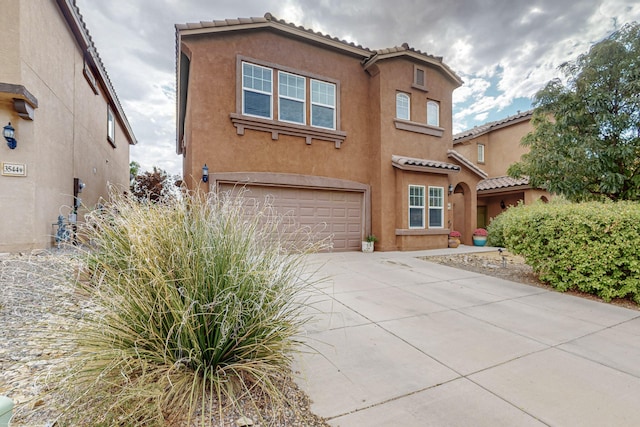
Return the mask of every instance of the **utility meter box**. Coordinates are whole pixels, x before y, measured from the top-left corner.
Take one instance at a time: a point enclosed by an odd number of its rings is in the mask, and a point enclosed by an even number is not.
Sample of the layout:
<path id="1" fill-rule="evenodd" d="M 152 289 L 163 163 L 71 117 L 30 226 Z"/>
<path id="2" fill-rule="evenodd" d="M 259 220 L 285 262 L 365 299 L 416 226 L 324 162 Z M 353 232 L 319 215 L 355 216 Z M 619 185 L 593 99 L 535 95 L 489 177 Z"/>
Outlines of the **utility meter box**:
<path id="1" fill-rule="evenodd" d="M 14 405 L 13 401 L 9 398 L 5 396 L 0 396 L 0 427 L 8 427 L 12 416 L 12 412 Z"/>

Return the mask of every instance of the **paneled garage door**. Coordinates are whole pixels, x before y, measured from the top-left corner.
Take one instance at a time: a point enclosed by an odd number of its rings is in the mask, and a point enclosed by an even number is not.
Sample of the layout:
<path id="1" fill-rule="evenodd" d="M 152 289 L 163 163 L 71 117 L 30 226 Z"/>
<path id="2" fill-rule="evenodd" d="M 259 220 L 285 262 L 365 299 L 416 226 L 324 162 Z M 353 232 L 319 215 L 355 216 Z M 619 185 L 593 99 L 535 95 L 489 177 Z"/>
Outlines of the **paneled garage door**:
<path id="1" fill-rule="evenodd" d="M 262 205 L 268 199 L 278 214 L 286 216 L 286 220 L 294 222 L 295 226 L 307 227 L 315 238 L 319 240 L 330 236 L 334 251 L 360 250 L 364 227 L 363 210 L 363 192 L 300 188 L 249 185 L 240 189 L 229 184 L 221 184 L 219 188 L 223 191 L 243 191 L 244 197 L 252 198 Z"/>

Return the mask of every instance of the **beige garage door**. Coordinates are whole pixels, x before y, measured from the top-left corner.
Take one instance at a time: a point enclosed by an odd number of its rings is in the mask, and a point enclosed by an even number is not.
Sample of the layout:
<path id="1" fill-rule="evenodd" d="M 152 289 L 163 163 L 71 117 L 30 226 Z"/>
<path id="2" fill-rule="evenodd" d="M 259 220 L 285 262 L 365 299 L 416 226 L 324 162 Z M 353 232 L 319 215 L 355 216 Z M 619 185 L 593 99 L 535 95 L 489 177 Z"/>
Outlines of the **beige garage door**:
<path id="1" fill-rule="evenodd" d="M 364 223 L 363 216 L 363 193 L 354 191 L 338 191 L 319 189 L 261 186 L 252 185 L 241 188 L 245 197 L 255 198 L 261 204 L 267 199 L 272 204 L 278 214 L 286 216 L 286 220 L 294 222 L 296 226 L 306 227 L 311 231 L 314 238 L 318 240 L 330 237 L 335 251 L 361 250 Z M 222 184 L 219 188 L 223 191 L 238 191 L 239 187 L 228 184 Z"/>

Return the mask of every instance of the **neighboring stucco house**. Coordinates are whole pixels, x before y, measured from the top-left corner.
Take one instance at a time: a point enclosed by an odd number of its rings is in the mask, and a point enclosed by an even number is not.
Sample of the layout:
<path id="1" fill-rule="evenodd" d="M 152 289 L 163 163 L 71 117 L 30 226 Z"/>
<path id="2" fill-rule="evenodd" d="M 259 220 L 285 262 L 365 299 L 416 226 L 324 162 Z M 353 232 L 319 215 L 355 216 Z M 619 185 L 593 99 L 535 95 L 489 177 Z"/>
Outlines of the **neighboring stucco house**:
<path id="1" fill-rule="evenodd" d="M 0 0 L 0 23 L 3 33 L 0 45 L 0 129 L 9 124 L 15 129 L 16 148 L 11 149 L 1 137 L 0 160 L 2 171 L 0 178 L 0 205 L 3 211 L 0 226 L 0 253 L 50 247 L 54 243 L 57 217 L 62 214 L 67 221 L 76 203 L 74 197 L 80 180 L 86 185 L 78 196 L 83 202 L 77 213 L 80 220 L 86 208 L 93 208 L 101 198 L 107 198 L 109 183 L 128 190 L 129 174 L 129 147 L 137 142 L 78 9 L 73 0 Z"/>
<path id="2" fill-rule="evenodd" d="M 379 239 L 376 250 L 409 250 L 446 247 L 453 218 L 451 192 L 456 189 L 462 200 L 461 211 L 467 212 L 465 227 L 475 228 L 476 184 L 485 177 L 475 165 L 453 150 L 452 129 L 452 91 L 462 84 L 461 79 L 439 58 L 407 46 L 373 50 L 287 23 L 268 14 L 261 18 L 237 19 L 176 25 L 177 57 L 177 153 L 183 156 L 183 175 L 188 186 L 211 190 L 230 190 L 244 185 L 256 197 L 273 196 L 274 205 L 304 225 L 321 230 L 320 236 L 333 235 L 334 250 L 357 250 L 366 236 L 372 232 Z M 202 182 L 204 164 L 209 170 L 208 182 Z"/>
<path id="3" fill-rule="evenodd" d="M 492 218 L 498 215 L 509 206 L 515 205 L 522 200 L 526 205 L 540 199 L 548 201 L 551 195 L 546 191 L 529 187 L 528 177 L 516 179 L 507 176 L 507 170 L 510 165 L 519 161 L 522 155 L 529 151 L 520 144 L 521 139 L 533 130 L 531 119 L 534 110 L 528 110 L 501 120 L 487 123 L 457 134 L 453 138 L 454 149 L 486 174 L 486 178 L 479 182 L 477 186 L 477 222 L 479 227 L 486 227 Z"/>

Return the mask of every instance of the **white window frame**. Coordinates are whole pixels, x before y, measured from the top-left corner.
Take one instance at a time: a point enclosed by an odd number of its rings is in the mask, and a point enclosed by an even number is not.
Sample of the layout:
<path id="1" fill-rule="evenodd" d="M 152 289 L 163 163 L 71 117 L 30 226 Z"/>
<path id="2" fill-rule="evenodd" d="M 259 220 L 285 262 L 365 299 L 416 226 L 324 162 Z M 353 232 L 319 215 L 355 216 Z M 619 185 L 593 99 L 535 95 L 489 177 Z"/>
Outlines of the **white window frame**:
<path id="1" fill-rule="evenodd" d="M 444 228 L 444 187 L 428 186 L 428 228 L 440 229 Z M 431 221 L 432 209 L 434 212 L 439 211 L 440 222 L 439 220 L 440 226 L 431 226 Z M 435 205 L 431 203 L 437 198 L 440 202 L 440 205 Z M 432 195 L 432 190 L 439 191 L 440 195 Z"/>
<path id="2" fill-rule="evenodd" d="M 419 185 L 408 185 L 408 223 L 409 229 L 424 229 L 426 216 L 425 215 L 425 203 L 426 199 L 425 186 Z M 411 213 L 412 209 L 419 209 L 422 211 L 421 220 L 422 223 L 421 226 L 411 225 Z M 414 197 L 422 197 L 422 203 L 418 204 L 412 203 Z M 417 189 L 421 190 L 422 195 L 416 195 L 412 194 L 412 189 Z"/>
<path id="3" fill-rule="evenodd" d="M 252 63 L 243 61 L 242 64 L 241 74 L 242 90 L 242 114 L 249 116 L 262 118 L 273 119 L 273 69 Z M 245 65 L 258 68 L 269 71 L 271 78 L 269 92 L 264 91 L 245 86 L 244 82 L 245 78 Z M 246 111 L 245 98 L 245 91 L 264 95 L 268 95 L 269 99 L 269 117 L 265 116 L 247 113 Z"/>
<path id="4" fill-rule="evenodd" d="M 485 145 L 483 144 L 478 144 L 477 146 L 478 150 L 477 157 L 477 162 L 480 163 L 485 163 Z"/>
<path id="5" fill-rule="evenodd" d="M 403 120 L 410 120 L 411 115 L 410 114 L 410 96 L 403 92 L 398 92 L 396 95 L 396 118 Z M 403 114 L 406 110 L 406 113 L 403 117 Z"/>
<path id="6" fill-rule="evenodd" d="M 440 127 L 439 118 L 439 104 L 437 101 L 429 100 L 427 103 L 427 125 L 431 126 Z"/>
<path id="7" fill-rule="evenodd" d="M 310 118 L 311 126 L 319 128 L 329 129 L 334 130 L 336 129 L 336 112 L 337 90 L 336 84 L 320 80 L 314 79 L 310 79 L 311 106 L 310 111 Z M 332 110 L 333 118 L 332 116 L 333 126 L 329 127 L 319 125 L 314 123 L 314 119 L 313 110 L 314 105 L 317 106 L 330 109 Z M 333 88 L 333 104 L 324 103 L 314 99 L 314 93 L 313 89 L 314 83 L 327 86 Z"/>
<path id="8" fill-rule="evenodd" d="M 279 121 L 297 124 L 306 125 L 307 108 L 306 103 L 306 78 L 302 76 L 295 74 L 283 71 L 278 71 L 278 111 Z M 292 120 L 287 120 L 282 118 L 281 109 L 281 100 L 284 99 L 302 103 L 302 121 L 300 122 Z M 297 79 L 301 79 L 303 84 L 302 89 L 302 96 L 301 98 L 283 94 L 281 86 L 283 80 L 282 77 L 285 76 L 289 76 L 293 77 Z"/>
<path id="9" fill-rule="evenodd" d="M 112 110 L 110 105 L 108 105 L 107 108 L 107 139 L 110 144 L 115 147 L 115 118 Z"/>

